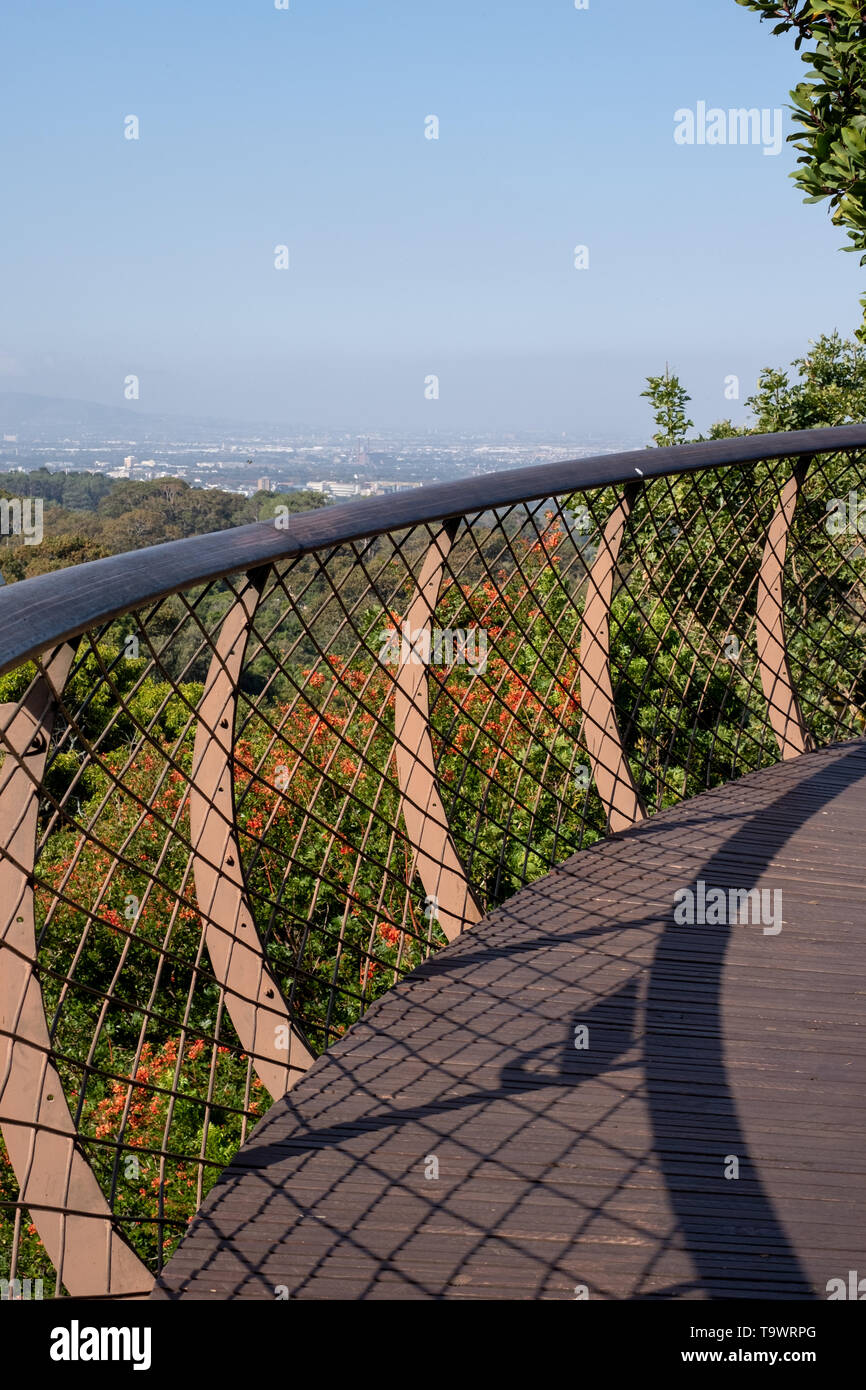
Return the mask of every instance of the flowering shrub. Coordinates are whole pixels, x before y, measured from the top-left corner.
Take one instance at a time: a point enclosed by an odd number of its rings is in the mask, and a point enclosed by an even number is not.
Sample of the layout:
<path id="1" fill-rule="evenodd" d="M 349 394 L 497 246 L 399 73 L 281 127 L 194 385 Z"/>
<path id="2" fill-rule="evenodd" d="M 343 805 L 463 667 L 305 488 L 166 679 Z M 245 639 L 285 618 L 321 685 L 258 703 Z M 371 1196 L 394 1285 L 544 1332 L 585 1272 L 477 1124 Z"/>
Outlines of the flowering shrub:
<path id="1" fill-rule="evenodd" d="M 188 796 L 201 680 L 156 681 L 143 660 L 118 664 L 120 634 L 112 630 L 72 679 L 67 699 L 88 752 L 61 739 L 45 780 L 49 792 L 35 877 L 41 984 L 58 1068 L 86 1153 L 130 1242 L 153 1267 L 171 1251 L 203 1196 L 270 1101 L 236 1035 L 205 950 L 191 867 Z M 270 968 L 315 1054 L 340 1037 L 368 1005 L 445 941 L 420 879 L 403 821 L 395 766 L 395 676 L 378 659 L 381 631 L 404 622 L 412 586 L 404 584 L 393 607 L 369 600 L 350 642 L 338 625 L 324 655 L 302 634 L 296 610 L 280 618 L 278 597 L 265 600 L 262 631 L 275 615 L 276 655 L 252 657 L 242 679 L 231 770 L 243 878 Z M 528 535 L 509 535 L 509 568 L 496 567 L 496 532 L 456 548 L 435 615 L 442 628 L 487 633 L 485 670 L 458 661 L 428 670 L 430 733 L 438 781 L 455 846 L 483 906 L 491 908 L 606 831 L 605 811 L 588 777 L 579 678 L 579 645 L 588 560 L 570 541 L 562 518 L 551 513 Z M 735 523 L 744 500 L 742 475 L 730 469 L 717 477 L 675 480 L 650 519 L 638 498 L 609 615 L 617 719 L 639 790 L 652 810 L 777 758 L 744 615 L 726 610 L 731 573 L 750 602 L 762 545 Z M 863 686 L 845 646 L 862 634 L 862 606 L 849 581 L 825 580 L 813 534 L 821 498 L 807 493 L 794 530 L 807 620 L 791 625 L 794 672 L 822 740 L 849 732 Z M 668 553 L 657 537 L 677 512 L 712 515 L 714 527 L 696 527 L 685 548 Z M 24 1214 L 18 1268 L 23 1275 L 47 1272 L 37 1233 Z M 731 623 L 742 626 L 744 656 L 728 664 L 718 654 Z M 0 1266 L 14 1236 L 11 1208 L 0 1208 Z M 14 1202 L 14 1178 L 0 1146 L 0 1201 Z M 2 698 L 20 697 L 26 678 L 19 671 L 0 682 Z M 177 669 L 200 669 L 202 662 L 188 642 Z M 594 503 L 600 518 L 610 514 L 615 496 L 605 492 Z M 772 491 L 767 467 L 748 482 Z M 826 704 L 827 689 L 844 692 L 840 709 Z M 483 566 L 470 546 L 488 545 Z"/>
<path id="2" fill-rule="evenodd" d="M 225 1045 L 209 1044 L 200 1038 L 181 1047 L 178 1038 L 170 1038 L 158 1046 L 145 1042 L 137 1060 L 127 1061 L 129 1075 L 106 1081 L 101 1099 L 92 1098 L 83 1114 L 82 1130 L 95 1140 L 84 1147 L 105 1189 L 113 1195 L 114 1209 L 131 1243 L 145 1260 L 154 1263 L 159 1250 L 165 1259 L 176 1244 L 192 1214 L 242 1142 L 250 1123 L 260 1116 L 269 1098 L 244 1055 Z M 124 1060 L 118 1056 L 115 1061 L 123 1068 Z"/>

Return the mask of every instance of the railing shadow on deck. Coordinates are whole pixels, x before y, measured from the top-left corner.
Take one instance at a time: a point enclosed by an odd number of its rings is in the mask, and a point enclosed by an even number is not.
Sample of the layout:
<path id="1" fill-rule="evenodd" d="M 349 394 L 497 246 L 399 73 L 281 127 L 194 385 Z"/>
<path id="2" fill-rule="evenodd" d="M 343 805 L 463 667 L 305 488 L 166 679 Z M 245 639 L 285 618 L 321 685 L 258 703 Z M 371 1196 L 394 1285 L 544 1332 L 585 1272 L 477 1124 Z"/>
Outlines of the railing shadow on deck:
<path id="1" fill-rule="evenodd" d="M 210 1245 L 221 1296 L 274 1296 L 275 1270 L 293 1254 L 284 1234 L 300 1218 L 313 1218 L 334 1241 L 289 1285 L 293 1299 L 310 1293 L 331 1259 L 353 1255 L 369 1267 L 368 1278 L 353 1283 L 351 1297 L 368 1297 L 389 1276 L 421 1297 L 443 1297 L 458 1290 L 464 1271 L 486 1246 L 525 1265 L 526 1247 L 505 1230 L 525 1208 L 530 1230 L 541 1198 L 568 1195 L 574 1224 L 556 1228 L 548 1262 L 538 1258 L 518 1297 L 571 1297 L 570 1270 L 562 1261 L 609 1209 L 619 1237 L 648 1246 L 630 1298 L 744 1297 L 764 1288 L 790 1300 L 817 1296 L 762 1182 L 760 1159 L 751 1155 L 727 1073 L 720 995 L 729 931 L 703 933 L 700 1017 L 691 1019 L 696 999 L 682 984 L 683 927 L 673 924 L 673 891 L 683 883 L 683 836 L 714 831 L 719 843 L 711 855 L 691 861 L 688 875 L 728 888 L 732 863 L 741 863 L 737 884 L 745 891 L 761 883 L 776 854 L 851 783 L 866 779 L 866 744 L 859 741 L 828 768 L 822 761 L 776 795 L 764 772 L 737 785 L 743 808 L 727 811 L 714 794 L 615 836 L 530 886 L 500 909 L 478 943 L 465 939 L 428 962 L 369 1016 L 360 1046 L 367 1055 L 375 1032 L 382 1075 L 365 1086 L 349 1039 L 326 1057 L 316 1097 L 305 1088 L 277 1104 L 215 1188 L 195 1227 L 196 1256 Z M 521 997 L 528 1033 L 549 1032 L 555 992 L 575 993 L 545 962 L 544 944 L 610 955 L 624 922 L 615 904 L 608 915 L 596 906 L 598 890 L 621 879 L 624 863 L 639 864 L 645 840 L 652 840 L 651 893 L 643 910 L 629 885 L 628 932 L 644 933 L 653 947 L 651 963 L 556 1026 L 562 1036 L 528 1049 L 494 1036 L 506 1056 L 494 1086 L 478 1087 L 428 1058 L 425 1024 L 449 1026 L 451 1008 L 460 1013 L 459 1047 L 489 1042 L 483 986 L 472 986 L 472 970 L 498 960 L 504 969 L 522 959 Z M 512 1191 L 510 1203 L 475 1230 L 476 1240 L 435 1284 L 407 1270 L 405 1256 L 418 1236 L 438 1223 L 472 1222 L 460 1205 L 474 1166 L 497 1167 Z M 442 1149 L 446 1143 L 458 1149 L 463 1176 L 441 1199 L 434 1195 L 446 1183 L 417 1184 L 372 1142 L 409 1130 L 403 1149 Z M 651 1238 L 644 1218 L 631 1225 L 616 1210 L 618 1198 L 649 1162 L 661 1172 L 674 1225 Z M 718 1183 L 719 1155 L 738 1155 L 740 1181 L 724 1186 L 723 1228 L 750 1234 L 737 1244 L 736 1274 L 720 1272 L 717 1252 L 707 1246 L 706 1194 Z M 697 1090 L 714 1098 L 699 1138 L 706 1153 L 683 1172 L 684 1153 L 671 1153 L 671 1106 L 689 1109 Z M 613 1110 L 637 1098 L 646 1103 L 653 1140 L 644 1152 L 611 1145 L 604 1133 Z M 305 1208 L 303 1159 L 332 1149 L 346 1160 L 330 1191 L 320 1185 L 313 1207 Z M 594 1184 L 582 1192 L 577 1149 L 592 1138 L 616 1165 L 607 1191 Z M 680 1046 L 700 1045 L 700 1068 L 671 1081 L 670 1018 L 680 984 Z M 547 1122 L 552 1130 L 544 1175 L 528 1174 L 518 1154 L 522 1134 Z M 694 1268 L 690 1278 L 643 1293 L 641 1287 L 673 1246 L 683 1249 Z M 597 1080 L 612 1089 L 599 1134 L 581 1126 L 581 1088 Z M 442 1095 L 424 1104 L 383 1106 L 382 1085 L 410 1090 L 420 1073 Z M 319 1109 L 340 1108 L 342 1079 L 361 1097 L 357 1115 L 323 1124 L 309 1117 Z M 477 1147 L 454 1126 L 455 1117 L 481 1115 L 498 1106 L 494 1124 Z M 377 1211 L 399 1197 L 402 1186 L 418 1208 L 413 1219 L 394 1219 L 392 1241 Z M 156 1297 L 184 1296 L 183 1271 L 169 1267 L 170 1283 L 157 1285 Z M 471 1027 L 461 1013 L 468 987 L 477 994 L 479 1022 Z M 573 927 L 590 892 L 600 925 Z M 251 1260 L 248 1230 L 276 1233 Z M 587 1054 L 575 1050 L 574 1027 L 588 1028 L 594 1044 Z M 410 1017 L 422 1040 L 414 1047 L 396 1019 Z M 569 1093 L 568 1128 L 555 1112 L 563 1089 Z M 527 987 L 546 987 L 536 1019 Z M 223 1264 L 228 1251 L 240 1267 L 232 1287 Z M 420 1002 L 416 987 L 426 979 L 437 987 Z M 562 1182 L 570 1161 L 577 1177 L 574 1188 Z M 346 1181 L 357 1199 L 334 1200 Z M 562 884 L 573 870 L 580 897 Z M 761 830 L 761 861 L 754 857 L 755 828 Z M 210 1270 L 206 1258 L 197 1269 L 204 1287 Z M 256 1197 L 243 1183 L 255 1173 Z M 295 1255 L 304 1263 L 300 1232 Z M 657 907 L 661 877 L 665 908 Z M 235 1218 L 239 1240 L 230 1237 Z"/>
<path id="2" fill-rule="evenodd" d="M 263 523 L 46 574 L 0 591 L 0 1129 L 0 1265 L 12 1277 L 55 1267 L 57 1294 L 125 1297 L 145 1294 L 210 1187 L 272 1098 L 280 1098 L 383 993 L 446 943 L 467 935 L 482 916 L 580 849 L 713 785 L 862 732 L 866 675 L 866 561 L 857 539 L 828 528 L 828 507 L 861 481 L 866 425 L 640 451 L 523 470 L 305 515 L 284 529 Z"/>

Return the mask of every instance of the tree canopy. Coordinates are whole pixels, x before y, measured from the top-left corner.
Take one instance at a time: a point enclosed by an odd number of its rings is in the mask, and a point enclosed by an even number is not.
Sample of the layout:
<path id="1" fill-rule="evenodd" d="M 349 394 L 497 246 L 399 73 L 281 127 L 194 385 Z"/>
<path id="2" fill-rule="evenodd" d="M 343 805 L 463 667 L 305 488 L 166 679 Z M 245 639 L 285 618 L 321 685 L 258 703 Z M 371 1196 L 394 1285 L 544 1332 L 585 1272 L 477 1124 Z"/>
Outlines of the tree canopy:
<path id="1" fill-rule="evenodd" d="M 19 534 L 0 536 L 0 570 L 6 583 L 48 571 L 163 542 L 203 534 L 273 517 L 281 504 L 294 513 L 326 504 L 319 493 L 298 490 L 286 493 L 261 492 L 249 497 L 219 489 L 193 487 L 177 477 L 142 481 L 114 480 L 97 473 L 61 473 L 42 468 L 0 475 L 0 498 L 25 497 L 42 499 L 44 506 L 44 535 L 40 545 L 26 545 Z"/>
<path id="2" fill-rule="evenodd" d="M 866 4 L 861 0 L 736 0 L 739 5 L 759 14 L 762 20 L 775 20 L 773 34 L 794 32 L 796 50 L 809 45 L 800 56 L 811 66 L 806 78 L 791 91 L 795 119 L 800 128 L 789 139 L 800 153 L 793 177 L 811 203 L 829 200 L 833 224 L 846 230 L 850 244 L 843 249 L 860 253 L 860 265 L 866 264 Z M 866 343 L 866 295 L 860 297 L 864 315 L 856 337 Z"/>

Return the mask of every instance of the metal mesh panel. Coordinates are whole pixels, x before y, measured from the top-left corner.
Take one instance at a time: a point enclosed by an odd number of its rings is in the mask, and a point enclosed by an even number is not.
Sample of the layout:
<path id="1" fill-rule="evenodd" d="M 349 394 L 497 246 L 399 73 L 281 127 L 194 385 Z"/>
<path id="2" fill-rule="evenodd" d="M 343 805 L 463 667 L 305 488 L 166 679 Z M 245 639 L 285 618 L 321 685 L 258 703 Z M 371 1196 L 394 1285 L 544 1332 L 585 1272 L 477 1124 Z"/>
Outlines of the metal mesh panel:
<path id="1" fill-rule="evenodd" d="M 851 451 L 641 479 L 488 510 L 318 549 L 178 592 L 72 639 L 2 677 L 0 1075 L 0 1270 L 52 1280 L 57 1292 L 128 1295 L 146 1291 L 211 1184 L 270 1104 L 395 981 L 497 904 L 585 845 L 662 807 L 775 761 L 864 731 L 864 558 L 855 500 L 863 459 Z"/>

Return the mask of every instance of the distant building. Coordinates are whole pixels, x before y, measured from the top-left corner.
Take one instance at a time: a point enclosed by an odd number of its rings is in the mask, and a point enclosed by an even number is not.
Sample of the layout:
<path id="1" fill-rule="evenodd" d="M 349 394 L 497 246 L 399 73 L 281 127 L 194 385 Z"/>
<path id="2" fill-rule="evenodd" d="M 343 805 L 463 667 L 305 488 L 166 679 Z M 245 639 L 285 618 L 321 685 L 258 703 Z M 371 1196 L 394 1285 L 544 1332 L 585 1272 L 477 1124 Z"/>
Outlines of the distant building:
<path id="1" fill-rule="evenodd" d="M 267 477 L 260 477 L 257 481 L 257 491 L 263 491 L 267 492 L 271 491 L 271 480 Z"/>
<path id="2" fill-rule="evenodd" d="M 123 467 L 128 470 L 137 465 L 138 461 L 135 456 L 130 455 L 125 457 L 123 461 Z"/>
<path id="3" fill-rule="evenodd" d="M 422 486 L 421 481 L 413 481 L 373 480 L 370 485 L 371 492 L 375 494 L 388 494 L 409 488 L 414 488 Z"/>
<path id="4" fill-rule="evenodd" d="M 344 483 L 333 480 L 324 480 L 316 482 L 311 481 L 304 484 L 307 490 L 325 494 L 334 498 L 348 498 L 360 495 L 361 488 L 358 482 Z"/>

